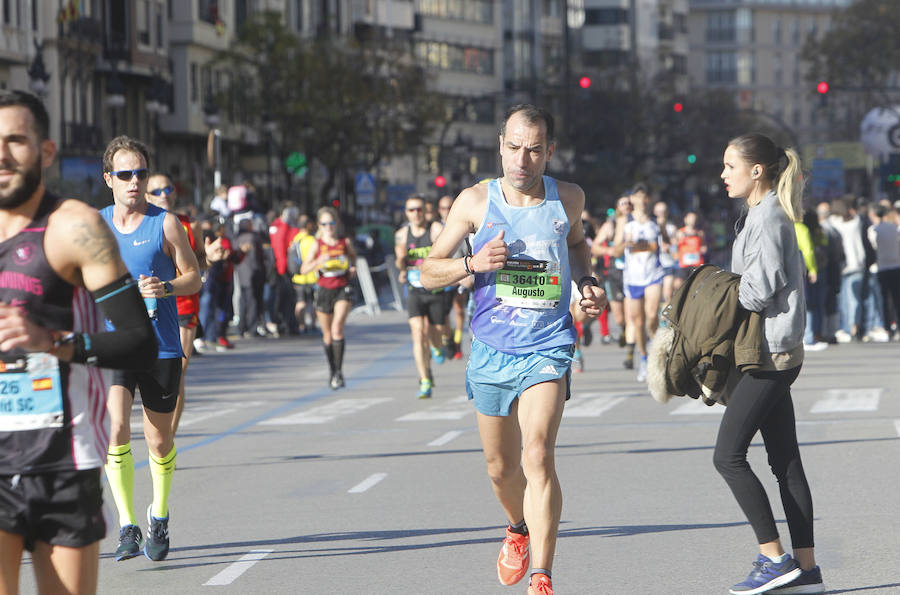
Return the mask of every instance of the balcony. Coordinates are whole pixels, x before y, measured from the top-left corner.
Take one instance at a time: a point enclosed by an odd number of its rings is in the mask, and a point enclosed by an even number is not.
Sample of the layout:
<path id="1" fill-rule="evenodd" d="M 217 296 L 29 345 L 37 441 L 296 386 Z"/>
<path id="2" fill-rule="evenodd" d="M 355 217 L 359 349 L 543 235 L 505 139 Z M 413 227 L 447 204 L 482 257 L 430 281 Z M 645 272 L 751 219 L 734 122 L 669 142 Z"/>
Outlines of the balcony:
<path id="1" fill-rule="evenodd" d="M 103 138 L 102 131 L 98 126 L 73 122 L 65 122 L 65 145 L 63 149 L 95 151 L 101 151 L 103 148 Z"/>

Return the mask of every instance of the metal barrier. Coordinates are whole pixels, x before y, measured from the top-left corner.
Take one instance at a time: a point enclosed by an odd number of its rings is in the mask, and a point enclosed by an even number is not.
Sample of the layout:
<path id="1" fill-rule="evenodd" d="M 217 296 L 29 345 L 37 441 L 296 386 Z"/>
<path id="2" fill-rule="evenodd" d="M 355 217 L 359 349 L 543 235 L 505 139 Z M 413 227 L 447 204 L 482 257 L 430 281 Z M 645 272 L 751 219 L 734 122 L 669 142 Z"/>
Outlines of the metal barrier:
<path id="1" fill-rule="evenodd" d="M 356 262 L 356 273 L 364 303 L 354 308 L 350 314 L 364 313 L 372 317 L 382 311 L 377 289 L 373 280 L 373 273 L 383 273 L 387 275 L 389 282 L 393 299 L 387 306 L 398 311 L 402 311 L 406 308 L 403 303 L 402 296 L 397 278 L 398 273 L 391 257 L 387 257 L 384 263 L 370 268 L 368 261 L 363 257 L 357 257 Z"/>

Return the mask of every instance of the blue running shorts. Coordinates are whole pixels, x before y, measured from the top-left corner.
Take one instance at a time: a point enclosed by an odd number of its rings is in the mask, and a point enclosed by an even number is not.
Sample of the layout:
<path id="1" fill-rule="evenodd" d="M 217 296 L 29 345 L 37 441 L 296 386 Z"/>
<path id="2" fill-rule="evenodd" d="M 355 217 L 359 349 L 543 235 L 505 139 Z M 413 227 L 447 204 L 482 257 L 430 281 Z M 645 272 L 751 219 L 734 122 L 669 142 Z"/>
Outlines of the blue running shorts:
<path id="1" fill-rule="evenodd" d="M 477 410 L 484 415 L 495 416 L 508 416 L 513 402 L 528 388 L 537 384 L 565 377 L 565 400 L 570 399 L 570 368 L 574 352 L 574 345 L 562 346 L 525 354 L 510 354 L 499 351 L 488 346 L 477 339 L 473 339 L 466 374 L 466 387 L 468 398 L 473 401 Z"/>

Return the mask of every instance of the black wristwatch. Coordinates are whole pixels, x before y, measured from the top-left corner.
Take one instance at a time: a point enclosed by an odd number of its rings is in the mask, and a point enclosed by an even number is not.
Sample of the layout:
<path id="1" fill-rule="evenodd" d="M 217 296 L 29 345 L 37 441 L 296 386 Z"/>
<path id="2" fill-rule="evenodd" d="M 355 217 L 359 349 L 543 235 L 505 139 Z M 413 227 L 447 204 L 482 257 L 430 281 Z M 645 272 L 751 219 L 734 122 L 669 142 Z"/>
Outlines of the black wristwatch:
<path id="1" fill-rule="evenodd" d="M 580 293 L 583 295 L 583 287 L 586 285 L 591 285 L 596 287 L 600 287 L 599 283 L 596 278 L 590 275 L 586 275 L 579 280 L 577 284 L 577 287 Z"/>
<path id="2" fill-rule="evenodd" d="M 165 281 L 164 280 L 163 285 L 165 292 L 165 297 L 168 297 L 173 295 L 174 294 L 174 290 L 172 285 L 169 281 Z"/>

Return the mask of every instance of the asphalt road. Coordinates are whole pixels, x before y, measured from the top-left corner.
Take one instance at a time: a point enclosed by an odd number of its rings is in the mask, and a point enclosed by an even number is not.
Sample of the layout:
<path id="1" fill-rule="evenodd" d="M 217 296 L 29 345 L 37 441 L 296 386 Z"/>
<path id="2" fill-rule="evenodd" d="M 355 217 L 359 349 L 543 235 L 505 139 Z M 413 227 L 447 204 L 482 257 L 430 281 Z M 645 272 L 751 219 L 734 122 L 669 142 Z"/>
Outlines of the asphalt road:
<path id="1" fill-rule="evenodd" d="M 416 400 L 417 381 L 404 314 L 386 311 L 377 318 L 354 316 L 348 326 L 345 389 L 334 392 L 326 387 L 325 359 L 318 339 L 243 340 L 234 351 L 197 357 L 188 373 L 188 403 L 178 441 L 178 464 L 170 502 L 172 551 L 165 562 L 154 563 L 142 557 L 114 562 L 117 532 L 111 497 L 107 494 L 111 530 L 102 545 L 100 593 L 397 594 L 526 593 L 525 581 L 512 589 L 497 583 L 495 563 L 505 521 L 486 476 L 471 404 L 463 399 L 464 360 L 435 366 L 436 387 L 431 401 Z M 710 460 L 721 410 L 681 398 L 658 405 L 622 366 L 622 349 L 596 343 L 587 348 L 585 373 L 577 374 L 558 441 L 557 463 L 565 500 L 554 571 L 557 594 L 722 594 L 747 574 L 756 555 L 754 535 Z M 803 455 L 815 502 L 817 553 L 829 593 L 900 594 L 900 532 L 896 531 L 900 429 L 900 344 L 846 344 L 809 354 L 793 392 Z M 152 499 L 139 413 L 135 408 L 136 506 L 140 518 Z M 760 440 L 751 447 L 751 463 L 768 489 L 785 543 L 790 543 L 775 485 Z M 30 565 L 26 559 L 21 592 L 35 592 Z"/>

